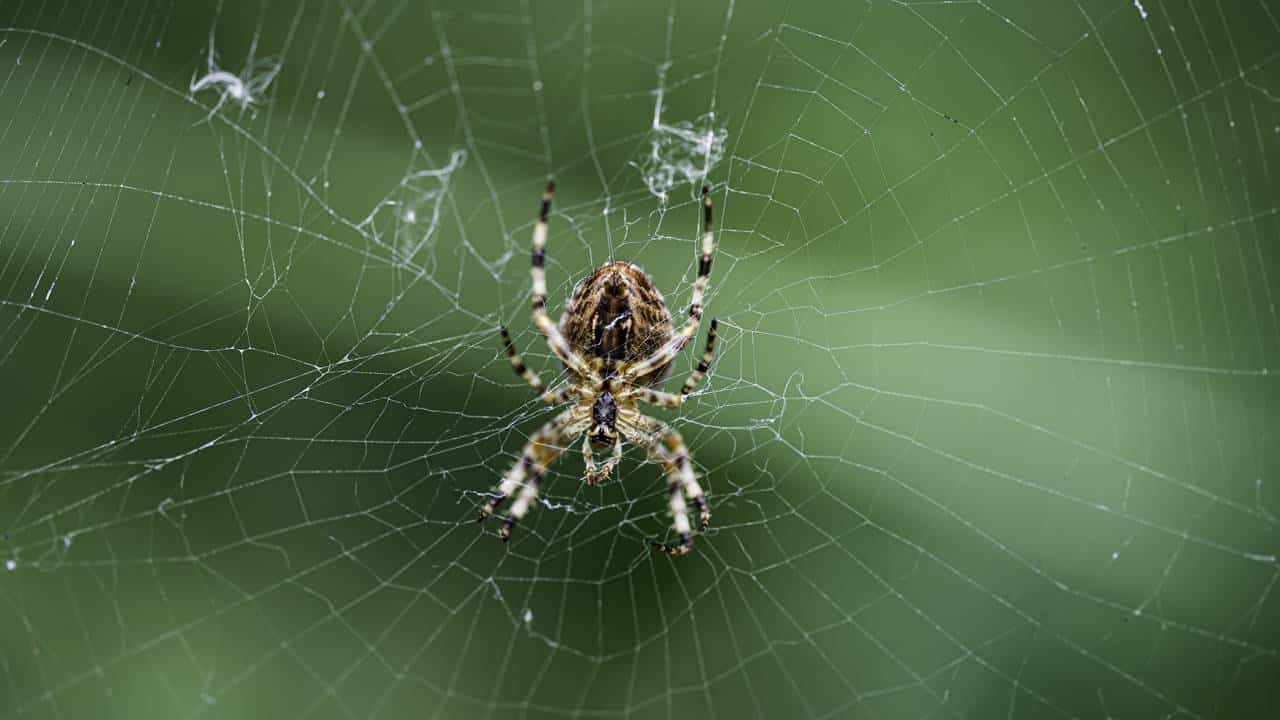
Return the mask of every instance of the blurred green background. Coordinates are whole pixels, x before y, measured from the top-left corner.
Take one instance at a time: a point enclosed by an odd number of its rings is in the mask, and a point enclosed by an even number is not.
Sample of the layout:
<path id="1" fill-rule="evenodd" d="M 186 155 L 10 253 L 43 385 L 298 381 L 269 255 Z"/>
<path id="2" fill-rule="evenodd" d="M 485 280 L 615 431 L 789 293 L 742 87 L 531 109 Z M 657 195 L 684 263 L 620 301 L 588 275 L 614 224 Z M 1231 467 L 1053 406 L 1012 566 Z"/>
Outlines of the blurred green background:
<path id="1" fill-rule="evenodd" d="M 1235 718 L 1280 716 L 1280 281 L 1280 11 L 1267 2 L 690 2 L 419 2 L 200 3 L 13 0 L 0 7 L 0 708 L 2 717 L 424 717 Z M 548 267 L 553 310 L 581 276 L 609 258 L 642 263 L 679 314 L 688 301 L 697 250 L 699 175 L 708 168 L 717 208 L 718 251 L 708 305 L 723 338 L 709 382 L 681 411 L 654 411 L 684 433 L 710 495 L 715 523 L 680 560 L 652 553 L 648 542 L 667 533 L 663 474 L 633 448 L 610 484 L 587 489 L 578 452 L 567 452 L 509 547 L 472 521 L 478 504 L 548 413 L 506 366 L 495 328 L 509 323 L 530 364 L 551 379 L 556 366 L 528 319 L 528 244 L 542 183 L 558 179 Z"/>

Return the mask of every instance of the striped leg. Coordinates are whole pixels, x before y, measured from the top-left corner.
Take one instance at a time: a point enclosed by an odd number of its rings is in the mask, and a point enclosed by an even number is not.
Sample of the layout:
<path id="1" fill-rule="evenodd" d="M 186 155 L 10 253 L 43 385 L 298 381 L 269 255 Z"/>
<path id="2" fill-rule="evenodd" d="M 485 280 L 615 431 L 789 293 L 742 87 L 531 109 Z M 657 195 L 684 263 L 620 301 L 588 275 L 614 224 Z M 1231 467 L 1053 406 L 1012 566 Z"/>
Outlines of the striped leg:
<path id="1" fill-rule="evenodd" d="M 548 216 L 555 186 L 553 181 L 549 181 L 543 194 L 538 221 L 534 227 L 531 269 L 533 290 L 532 311 L 535 324 L 545 337 L 551 349 L 569 369 L 584 377 L 592 377 L 586 363 L 574 354 L 571 347 L 558 328 L 546 313 L 546 299 L 545 248 L 548 232 Z"/>
<path id="2" fill-rule="evenodd" d="M 529 482 L 525 484 L 517 498 L 513 503 L 507 516 L 498 531 L 499 536 L 504 543 L 509 541 L 513 527 L 532 507 L 536 500 L 539 487 L 542 477 L 540 473 L 531 477 Z"/>
<path id="3" fill-rule="evenodd" d="M 679 539 L 678 543 L 672 544 L 654 543 L 655 548 L 674 556 L 685 555 L 692 547 L 692 533 L 685 499 L 693 502 L 698 511 L 700 527 L 703 531 L 709 526 L 710 516 L 704 493 L 697 481 L 693 472 L 687 448 L 678 432 L 661 422 L 644 416 L 637 416 L 634 426 L 628 426 L 628 436 L 631 441 L 645 448 L 651 458 L 660 463 L 669 476 L 669 508 L 673 518 L 673 527 Z"/>
<path id="4" fill-rule="evenodd" d="M 715 246 L 714 242 L 712 204 L 709 188 L 704 187 L 702 195 L 704 214 L 702 250 L 689 311 L 689 316 L 685 323 L 669 342 L 652 355 L 627 369 L 626 373 L 629 378 L 642 377 L 657 368 L 670 362 L 697 333 L 703 310 L 702 306 L 709 280 L 709 275 Z"/>
<path id="5" fill-rule="evenodd" d="M 513 494 L 518 487 L 524 485 L 525 490 L 517 501 L 499 533 L 504 541 L 509 537 L 511 527 L 519 517 L 524 515 L 536 494 L 536 488 L 550 463 L 559 455 L 575 426 L 580 425 L 579 412 L 572 408 L 559 414 L 535 433 L 524 447 L 520 458 L 503 478 L 497 489 L 479 512 L 478 522 L 482 522 L 491 515 L 501 503 Z M 533 491 L 529 498 L 524 497 L 531 487 Z M 518 515 L 516 505 L 520 508 Z"/>
<path id="6" fill-rule="evenodd" d="M 709 276 L 715 244 L 714 243 L 712 204 L 709 187 L 704 186 L 702 192 L 702 198 L 704 213 L 702 251 L 689 312 L 690 318 L 686 323 L 686 327 L 692 327 L 689 337 L 696 333 L 697 324 L 702 314 L 702 304 L 709 281 Z"/>
<path id="7" fill-rule="evenodd" d="M 503 343 L 511 365 L 517 375 L 530 385 L 539 396 L 542 401 L 548 404 L 558 404 L 564 402 L 574 394 L 569 386 L 555 392 L 550 392 L 534 371 L 527 367 L 515 347 L 507 328 L 503 325 L 500 330 Z"/>
<path id="8" fill-rule="evenodd" d="M 711 321 L 706 345 L 703 355 L 695 371 L 687 378 L 678 394 L 670 393 L 646 387 L 639 388 L 630 394 L 636 399 L 659 407 L 676 408 L 682 406 L 685 399 L 705 376 L 712 360 L 717 332 L 717 322 L 713 317 Z"/>
<path id="9" fill-rule="evenodd" d="M 684 383 L 680 391 L 680 398 L 687 396 L 706 375 L 713 357 L 718 325 L 716 319 L 712 318 L 703 355 L 697 367 Z"/>
<path id="10" fill-rule="evenodd" d="M 633 393 L 633 398 L 656 406 L 668 408 L 676 408 L 681 406 L 684 401 L 684 396 L 679 394 L 675 394 L 648 388 L 643 388 Z"/>

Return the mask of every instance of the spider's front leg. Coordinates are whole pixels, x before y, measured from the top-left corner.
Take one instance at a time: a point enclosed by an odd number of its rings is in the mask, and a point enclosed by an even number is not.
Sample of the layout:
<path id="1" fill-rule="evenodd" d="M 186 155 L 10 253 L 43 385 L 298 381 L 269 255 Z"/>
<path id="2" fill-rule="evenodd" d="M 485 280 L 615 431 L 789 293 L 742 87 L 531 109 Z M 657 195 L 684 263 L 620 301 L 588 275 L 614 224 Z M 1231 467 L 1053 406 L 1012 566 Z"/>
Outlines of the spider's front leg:
<path id="1" fill-rule="evenodd" d="M 501 503 L 513 495 L 518 487 L 523 486 L 498 532 L 504 543 L 509 539 L 512 528 L 531 508 L 536 499 L 540 483 L 548 468 L 575 434 L 582 431 L 581 412 L 573 407 L 559 414 L 535 433 L 524 447 L 520 458 L 504 477 L 498 488 L 479 512 L 478 522 L 482 522 L 490 516 Z"/>
<path id="2" fill-rule="evenodd" d="M 711 517 L 704 493 L 694 475 L 687 447 L 678 432 L 664 423 L 636 412 L 625 419 L 624 432 L 631 441 L 645 448 L 651 459 L 659 463 L 669 476 L 669 506 L 673 519 L 673 527 L 680 541 L 674 544 L 654 543 L 655 548 L 675 556 L 684 555 L 692 549 L 692 530 L 687 512 L 686 499 L 692 502 L 698 511 L 700 530 L 707 530 Z"/>
<path id="3" fill-rule="evenodd" d="M 586 468 L 585 480 L 588 485 L 594 486 L 607 479 L 613 468 L 622 460 L 622 452 L 621 437 L 618 438 L 614 445 L 611 457 L 601 466 L 597 468 L 595 463 L 589 436 L 584 436 L 582 449 Z"/>

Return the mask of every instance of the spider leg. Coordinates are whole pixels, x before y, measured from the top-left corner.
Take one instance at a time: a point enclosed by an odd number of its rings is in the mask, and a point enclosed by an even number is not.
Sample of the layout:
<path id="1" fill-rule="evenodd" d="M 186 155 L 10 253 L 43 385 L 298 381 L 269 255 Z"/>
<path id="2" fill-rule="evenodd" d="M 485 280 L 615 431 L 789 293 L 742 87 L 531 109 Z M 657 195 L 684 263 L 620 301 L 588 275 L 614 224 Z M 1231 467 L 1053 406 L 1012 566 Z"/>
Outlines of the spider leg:
<path id="1" fill-rule="evenodd" d="M 513 527 L 532 507 L 536 500 L 539 487 L 542 477 L 542 473 L 531 476 L 530 481 L 526 483 L 515 501 L 512 505 L 508 514 L 498 531 L 499 536 L 504 543 L 509 541 Z"/>
<path id="2" fill-rule="evenodd" d="M 531 386 L 543 402 L 554 405 L 564 402 L 575 393 L 570 386 L 554 392 L 549 391 L 536 373 L 525 365 L 521 356 L 516 349 L 507 328 L 502 325 L 500 332 L 510 363 L 516 374 Z"/>
<path id="3" fill-rule="evenodd" d="M 649 388 L 644 388 L 634 392 L 633 397 L 638 400 L 660 407 L 674 408 L 680 407 L 683 403 L 684 399 L 683 395 L 675 394 Z"/>
<path id="4" fill-rule="evenodd" d="M 718 325 L 716 319 L 712 318 L 703 355 L 695 371 L 687 378 L 680 391 L 679 395 L 682 399 L 689 394 L 706 375 L 713 357 Z"/>
<path id="5" fill-rule="evenodd" d="M 678 394 L 670 393 L 645 387 L 635 391 L 633 397 L 644 402 L 661 407 L 673 408 L 680 407 L 687 396 L 705 376 L 713 357 L 715 342 L 717 335 L 717 321 L 713 318 L 711 322 L 705 350 L 698 366 L 685 382 Z"/>
<path id="6" fill-rule="evenodd" d="M 586 467 L 586 481 L 588 485 L 596 485 L 608 478 L 612 470 L 622 460 L 622 452 L 621 437 L 615 442 L 611 456 L 599 469 L 595 464 L 589 437 L 584 436 L 582 449 Z"/>
<path id="7" fill-rule="evenodd" d="M 520 458 L 503 478 L 499 486 L 479 512 L 478 522 L 482 522 L 492 514 L 500 504 L 514 493 L 517 487 L 523 485 L 524 489 L 516 500 L 499 533 L 504 542 L 509 538 L 511 528 L 529 509 L 536 497 L 538 486 L 549 465 L 558 457 L 566 443 L 581 426 L 580 412 L 575 408 L 570 408 L 543 425 L 530 439 L 523 448 Z"/>
<path id="8" fill-rule="evenodd" d="M 584 377 L 594 377 L 584 361 L 575 355 L 570 345 L 547 314 L 546 307 L 545 247 L 548 233 L 548 216 L 555 186 L 553 181 L 549 181 L 543 194 L 538 220 L 534 228 L 531 261 L 531 270 L 533 290 L 532 310 L 534 323 L 546 339 L 551 349 L 569 369 Z"/>
<path id="9" fill-rule="evenodd" d="M 551 391 L 548 396 L 542 397 L 543 401 L 551 405 L 557 405 L 566 402 L 579 393 L 575 386 L 569 385 L 555 391 Z"/>
<path id="10" fill-rule="evenodd" d="M 680 540 L 674 544 L 654 543 L 655 548 L 674 556 L 685 555 L 692 547 L 692 532 L 685 499 L 692 501 L 698 511 L 701 530 L 708 528 L 711 517 L 704 494 L 694 475 L 687 447 L 678 432 L 660 421 L 636 413 L 619 426 L 632 442 L 645 448 L 650 457 L 662 465 L 669 478 L 669 508 L 673 518 L 673 527 Z"/>
<path id="11" fill-rule="evenodd" d="M 686 323 L 689 338 L 695 333 L 702 314 L 702 304 L 709 281 L 709 275 L 715 246 L 714 241 L 712 203 L 709 187 L 704 186 L 702 192 L 702 199 L 704 214 L 702 250 L 689 311 L 690 318 Z"/>
<path id="12" fill-rule="evenodd" d="M 689 317 L 681 328 L 666 344 L 651 355 L 626 369 L 625 373 L 629 379 L 642 377 L 657 368 L 671 362 L 684 346 L 696 335 L 702 315 L 702 304 L 709 281 L 709 276 L 715 244 L 714 240 L 712 206 L 709 188 L 704 186 L 702 195 L 704 214 L 702 250 L 689 311 Z"/>

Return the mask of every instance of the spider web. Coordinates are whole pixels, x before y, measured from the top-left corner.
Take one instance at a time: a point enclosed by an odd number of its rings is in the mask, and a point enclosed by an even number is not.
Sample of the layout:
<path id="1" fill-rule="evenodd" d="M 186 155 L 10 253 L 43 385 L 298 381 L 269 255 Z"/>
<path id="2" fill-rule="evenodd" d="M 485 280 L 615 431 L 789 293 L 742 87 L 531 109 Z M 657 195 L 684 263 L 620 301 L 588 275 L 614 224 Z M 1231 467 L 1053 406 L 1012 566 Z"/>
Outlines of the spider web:
<path id="1" fill-rule="evenodd" d="M 1280 385 L 1280 251 L 1280 13 L 1266 2 L 809 2 L 531 3 L 318 2 L 246 6 L 18 0 L 0 10 L 0 700 L 4 717 L 820 717 L 1275 717 L 1280 666 Z M 549 379 L 557 366 L 528 320 L 530 235 L 542 183 L 558 179 L 547 265 L 553 313 L 577 279 L 610 258 L 643 264 L 679 314 L 689 298 L 698 249 L 698 185 L 712 183 L 719 245 L 707 307 L 721 327 L 713 373 L 680 412 L 655 410 L 687 439 L 715 518 L 690 555 L 673 561 L 648 545 L 668 532 L 663 473 L 633 448 L 606 486 L 586 488 L 576 449 L 551 469 L 539 504 L 506 547 L 473 522 L 478 505 L 549 412 L 510 371 L 495 330 L 508 323 L 529 364 Z"/>

